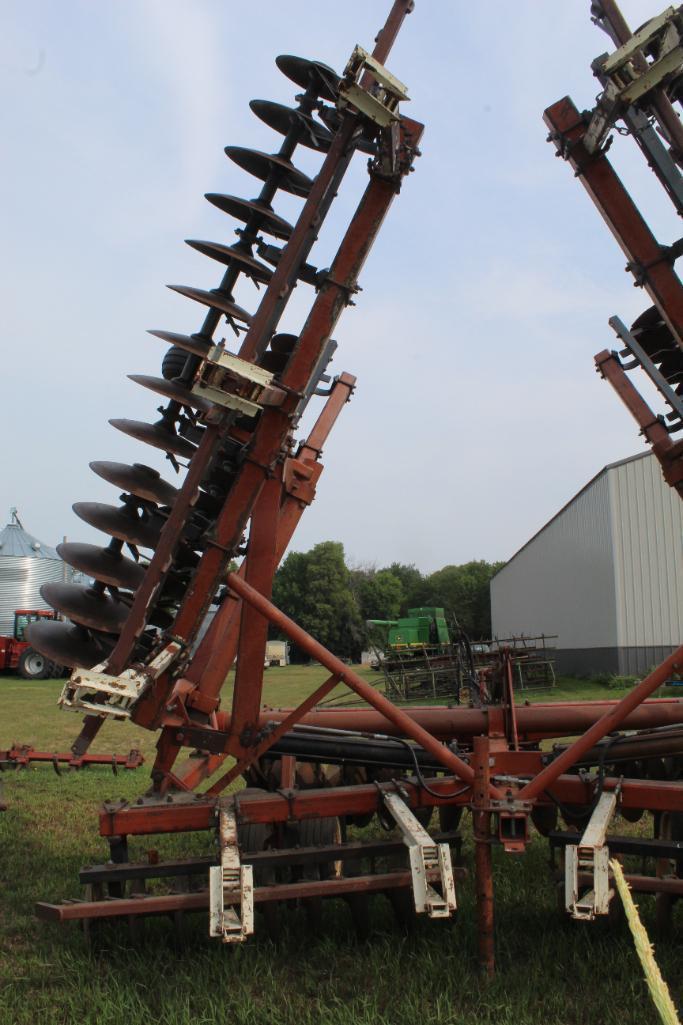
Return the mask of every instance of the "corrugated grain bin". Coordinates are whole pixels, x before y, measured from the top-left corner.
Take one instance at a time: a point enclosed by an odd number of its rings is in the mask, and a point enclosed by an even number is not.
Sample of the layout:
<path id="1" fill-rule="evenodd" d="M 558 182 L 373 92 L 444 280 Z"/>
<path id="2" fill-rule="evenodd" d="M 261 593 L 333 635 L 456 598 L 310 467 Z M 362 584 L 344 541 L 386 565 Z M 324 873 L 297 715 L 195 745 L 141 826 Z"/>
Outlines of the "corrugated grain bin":
<path id="1" fill-rule="evenodd" d="M 14 508 L 11 513 L 11 521 L 0 532 L 0 635 L 12 635 L 14 630 L 14 614 L 16 609 L 48 609 L 49 607 L 40 594 L 40 587 L 50 581 L 72 580 L 72 572 L 60 558 L 55 550 L 29 534 L 23 527 Z"/>

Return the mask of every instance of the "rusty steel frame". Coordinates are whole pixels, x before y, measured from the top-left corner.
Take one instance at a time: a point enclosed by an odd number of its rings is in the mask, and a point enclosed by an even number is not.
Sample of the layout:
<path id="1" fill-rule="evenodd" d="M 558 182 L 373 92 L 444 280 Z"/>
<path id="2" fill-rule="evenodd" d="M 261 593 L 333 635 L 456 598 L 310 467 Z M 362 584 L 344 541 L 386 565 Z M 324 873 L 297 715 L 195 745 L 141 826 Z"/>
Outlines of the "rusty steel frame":
<path id="1" fill-rule="evenodd" d="M 658 242 L 602 149 L 590 154 L 582 144 L 588 125 L 568 96 L 545 110 L 544 119 L 550 130 L 549 139 L 556 145 L 557 155 L 566 159 L 590 196 L 628 260 L 627 267 L 635 277 L 635 284 L 643 286 L 671 331 L 675 342 L 683 349 L 683 288 L 667 248 Z M 628 378 L 616 353 L 604 349 L 594 357 L 597 370 L 613 387 L 634 418 L 661 465 L 665 480 L 683 495 L 683 446 L 673 441 L 662 419 L 657 417 Z M 683 135 L 683 127 L 664 94 L 656 102 L 666 105 L 678 128 L 678 139 Z M 609 8 L 609 18 L 621 17 L 615 4 L 608 0 L 601 0 L 603 7 Z M 622 18 L 619 31 L 621 36 L 628 31 Z"/>
<path id="2" fill-rule="evenodd" d="M 321 286 L 281 381 L 288 390 L 287 398 L 281 407 L 266 407 L 255 430 L 248 457 L 242 465 L 216 522 L 213 540 L 202 557 L 193 579 L 191 591 L 182 602 L 171 630 L 173 636 L 189 644 L 225 573 L 229 552 L 235 549 L 267 479 L 274 471 L 289 431 L 289 418 L 317 360 L 324 340 L 329 337 L 356 284 L 358 276 L 396 192 L 398 182 L 371 175 L 371 180 L 333 262 L 329 276 Z M 135 722 L 148 728 L 162 726 L 164 710 L 172 692 L 173 682 L 166 674 L 158 679 L 137 704 L 133 717 Z M 402 126 L 412 148 L 416 147 L 423 128 L 416 122 L 403 119 Z M 130 616 L 135 619 L 135 605 Z"/>
<path id="3" fill-rule="evenodd" d="M 138 750 L 132 748 L 127 755 L 87 753 L 78 757 L 71 752 L 54 752 L 38 750 L 32 746 L 14 743 L 9 749 L 0 750 L 0 771 L 25 768 L 34 763 L 51 763 L 58 773 L 60 764 L 72 769 L 85 768 L 94 765 L 109 766 L 115 772 L 120 768 L 131 770 L 138 768 L 144 764 L 144 758 Z"/>
<path id="4" fill-rule="evenodd" d="M 154 793 L 133 803 L 107 803 L 100 812 L 100 833 L 125 852 L 127 837 L 215 829 L 220 793 L 264 757 L 275 742 L 298 724 L 321 724 L 406 738 L 431 755 L 446 774 L 429 781 L 402 776 L 399 793 L 413 810 L 445 805 L 472 808 L 474 818 L 475 864 L 480 967 L 489 976 L 494 968 L 492 844 L 501 841 L 507 850 L 524 849 L 527 817 L 534 808 L 559 804 L 591 807 L 596 795 L 596 780 L 568 771 L 613 730 L 683 724 L 683 701 L 646 699 L 683 663 L 683 646 L 620 701 L 515 707 L 509 672 L 504 703 L 485 708 L 403 710 L 395 705 L 277 608 L 271 600 L 273 576 L 321 474 L 321 449 L 355 383 L 348 374 L 339 378 L 315 427 L 293 457 L 287 454 L 293 416 L 324 345 L 356 288 L 360 271 L 405 174 L 410 170 L 410 159 L 387 177 L 376 167 L 323 282 L 280 381 L 285 396 L 282 405 L 263 409 L 247 453 L 217 519 L 214 531 L 169 633 L 189 646 L 218 587 L 227 582 L 228 591 L 204 639 L 184 662 L 155 681 L 134 707 L 133 722 L 160 732 L 153 774 Z M 683 287 L 604 154 L 589 155 L 581 145 L 585 124 L 568 98 L 548 109 L 545 116 L 559 150 L 572 164 L 676 337 L 683 347 Z M 271 335 L 351 154 L 350 140 L 359 118 L 347 111 L 239 351 L 243 359 L 257 358 Z M 279 791 L 234 798 L 239 823 L 285 824 L 317 817 L 360 816 L 382 810 L 385 793 L 397 791 L 398 783 L 373 783 L 304 789 L 295 787 L 294 757 L 284 756 Z M 232 426 L 221 413 L 207 428 L 106 671 L 122 672 L 145 621 L 145 611 L 163 581 L 187 515 L 221 438 Z M 295 709 L 262 712 L 263 655 L 270 623 L 328 671 L 329 677 Z M 60 906 L 41 905 L 40 914 L 52 920 L 155 913 L 206 907 L 206 893 Z M 408 884 L 408 872 L 388 874 L 256 888 L 256 902 L 368 892 Z M 673 781 L 608 777 L 600 780 L 600 791 L 618 791 L 622 807 L 683 814 L 683 786 Z M 370 709 L 317 710 L 316 703 L 340 682 L 348 686 Z M 412 1 L 397 0 L 372 55 L 383 62 Z M 403 116 L 398 123 L 399 149 L 415 154 L 424 126 Z M 237 664 L 231 712 L 219 710 L 220 691 L 236 655 Z M 239 571 L 227 574 L 227 565 L 249 523 L 247 555 Z M 194 746 L 204 753 L 199 763 L 173 774 L 181 748 Z M 538 740 L 583 734 L 552 757 L 538 747 Z M 203 795 L 192 792 L 230 756 L 236 761 Z M 648 422 L 649 440 L 671 453 L 655 424 Z M 469 749 L 454 751 L 446 742 L 464 739 Z M 522 823 L 524 832 L 504 832 Z"/>
<path id="5" fill-rule="evenodd" d="M 290 820 L 349 815 L 358 816 L 379 810 L 382 802 L 381 788 L 373 784 L 356 784 L 329 788 L 269 792 L 256 798 L 247 795 L 239 799 L 239 817 L 243 823 L 285 823 Z M 99 812 L 99 830 L 102 837 L 139 836 L 211 830 L 215 825 L 217 799 L 198 795 L 167 796 L 164 800 L 143 798 L 136 802 L 106 802 Z M 683 813 L 683 787 L 676 781 L 607 777 L 603 782 L 604 791 L 619 790 L 621 807 L 627 809 Z M 465 789 L 456 797 L 450 796 L 459 781 L 455 777 L 444 776 L 426 780 L 434 795 L 423 789 L 419 783 L 408 779 L 400 780 L 411 808 L 418 809 L 450 805 L 466 807 L 471 804 L 471 796 Z M 554 781 L 536 803 L 550 805 L 556 800 L 569 805 L 589 806 L 594 798 L 595 781 L 573 774 L 565 774 Z M 508 751 L 502 756 L 491 751 L 491 775 L 507 775 L 512 766 Z M 542 765 L 540 753 L 536 765 Z"/>
<path id="6" fill-rule="evenodd" d="M 221 576 L 257 502 L 264 479 L 272 474 L 288 430 L 288 417 L 301 395 L 295 393 L 306 384 L 316 360 L 305 363 L 306 351 L 300 340 L 281 383 L 289 390 L 287 405 L 276 415 L 272 409 L 263 413 L 248 458 L 230 491 L 216 525 L 218 535 L 202 557 L 193 582 L 190 598 L 182 603 L 172 628 L 174 635 L 189 645 L 196 633 L 220 582 Z M 239 357 L 252 361 L 266 348 L 296 284 L 298 273 L 314 243 L 355 150 L 351 140 L 361 121 L 360 115 L 347 108 L 284 250 L 239 350 Z M 225 412 L 214 412 L 191 462 L 187 476 L 164 527 L 144 579 L 137 591 L 130 611 L 116 645 L 106 662 L 109 674 L 120 675 L 130 658 L 136 641 L 146 624 L 148 610 L 169 572 L 183 527 L 199 493 L 199 486 L 208 469 L 229 418 Z M 376 38 L 372 58 L 380 63 L 386 61 L 406 16 L 414 9 L 414 0 L 394 0 L 386 21 Z M 172 682 L 165 673 L 138 705 L 135 721 L 149 728 L 159 727 L 159 714 L 170 693 Z M 74 754 L 83 754 L 102 724 L 93 716 L 86 716 L 83 729 L 72 747 Z M 417 148 L 423 126 L 404 117 L 399 124 L 402 142 Z M 337 285 L 337 302 L 346 305 L 355 286 L 355 281 L 342 283 L 331 274 L 321 288 L 322 293 Z M 410 161 L 394 175 L 389 187 L 395 192 L 402 176 L 410 170 Z M 357 214 L 351 225 L 363 233 L 363 217 Z M 370 86 L 371 77 L 366 71 L 360 86 Z M 371 242 L 374 234 L 368 229 L 365 239 Z M 317 337 L 318 347 L 329 334 Z M 309 351 L 317 340 L 308 338 Z M 337 317 L 330 317 L 331 328 Z"/>

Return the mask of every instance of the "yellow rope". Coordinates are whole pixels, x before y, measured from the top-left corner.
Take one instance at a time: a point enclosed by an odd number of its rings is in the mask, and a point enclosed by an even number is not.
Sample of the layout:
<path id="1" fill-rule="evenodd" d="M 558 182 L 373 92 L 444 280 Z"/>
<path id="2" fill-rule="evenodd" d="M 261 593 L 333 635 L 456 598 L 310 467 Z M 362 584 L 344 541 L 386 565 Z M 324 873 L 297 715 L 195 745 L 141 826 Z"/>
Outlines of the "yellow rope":
<path id="1" fill-rule="evenodd" d="M 644 971 L 645 977 L 650 993 L 664 1025 L 681 1025 L 667 985 L 662 976 L 654 956 L 654 949 L 643 926 L 620 863 L 616 860 L 610 860 L 610 864 L 634 940 L 637 953 Z"/>

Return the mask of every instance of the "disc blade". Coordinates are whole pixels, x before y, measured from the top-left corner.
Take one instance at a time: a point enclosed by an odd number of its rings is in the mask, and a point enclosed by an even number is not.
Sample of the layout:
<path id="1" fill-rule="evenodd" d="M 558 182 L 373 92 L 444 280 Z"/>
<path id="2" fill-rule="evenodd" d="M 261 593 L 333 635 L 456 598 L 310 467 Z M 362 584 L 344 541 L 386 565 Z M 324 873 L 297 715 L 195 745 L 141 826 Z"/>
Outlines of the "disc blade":
<path id="1" fill-rule="evenodd" d="M 57 545 L 57 552 L 66 563 L 78 571 L 103 583 L 134 592 L 139 586 L 145 575 L 145 568 L 132 560 L 113 550 L 90 544 L 73 542 L 65 542 Z"/>
<path id="2" fill-rule="evenodd" d="M 245 147 L 227 146 L 224 151 L 228 157 L 241 168 L 259 179 L 265 181 L 272 175 L 277 175 L 277 187 L 302 198 L 307 196 L 312 186 L 312 180 L 293 166 L 291 162 L 281 157 Z"/>
<path id="3" fill-rule="evenodd" d="M 116 487 L 143 499 L 164 506 L 172 505 L 179 492 L 176 488 L 164 481 L 156 470 L 141 464 L 130 465 L 116 462 L 100 461 L 93 461 L 88 465 L 96 474 Z"/>
<path id="4" fill-rule="evenodd" d="M 680 349 L 670 329 L 656 307 L 649 308 L 634 321 L 631 330 L 636 339 L 651 358 L 656 358 L 658 354 L 662 354 L 668 350 L 672 352 L 675 350 L 680 355 Z"/>
<path id="5" fill-rule="evenodd" d="M 135 546 L 153 549 L 158 542 L 162 527 L 162 521 L 158 518 L 152 521 L 143 521 L 132 516 L 127 509 L 96 502 L 77 502 L 72 507 L 76 515 L 91 526 L 111 536 Z"/>
<path id="6" fill-rule="evenodd" d="M 167 379 L 153 376 L 132 374 L 134 375 L 127 375 L 130 380 L 158 394 L 177 402 L 182 405 L 195 409 L 202 413 L 208 412 L 212 407 L 212 403 L 192 393 L 188 388 Z"/>
<path id="7" fill-rule="evenodd" d="M 276 58 L 276 64 L 279 70 L 292 81 L 303 89 L 314 88 L 317 96 L 332 101 L 336 101 L 340 81 L 339 77 L 333 69 L 323 63 L 291 55 L 281 55 Z"/>
<path id="8" fill-rule="evenodd" d="M 263 203 L 253 200 L 247 200 L 228 194 L 207 193 L 204 197 L 220 210 L 246 223 L 253 217 L 258 216 L 257 230 L 265 232 L 280 240 L 288 240 L 293 230 L 293 226 L 283 218 L 274 213 L 272 209 Z"/>
<path id="9" fill-rule="evenodd" d="M 95 639 L 82 628 L 62 622 L 43 621 L 33 623 L 28 626 L 25 635 L 30 645 L 47 658 L 60 665 L 72 668 L 84 668 L 89 669 L 105 659 L 112 648 L 113 641 Z"/>
<path id="10" fill-rule="evenodd" d="M 289 359 L 289 354 L 268 350 L 259 358 L 259 365 L 264 369 L 272 373 L 277 374 L 281 373 L 284 369 Z"/>
<path id="11" fill-rule="evenodd" d="M 237 305 L 225 294 L 217 290 L 207 291 L 189 286 L 175 285 L 168 285 L 169 288 L 184 296 L 202 304 L 218 310 L 239 321 L 249 324 L 252 317 L 243 309 Z"/>
<path id="12" fill-rule="evenodd" d="M 186 440 L 156 424 L 149 424 L 145 422 L 114 418 L 107 421 L 116 429 L 127 435 L 163 451 L 172 453 L 179 456 L 190 459 L 196 450 L 195 446 Z"/>
<path id="13" fill-rule="evenodd" d="M 205 358 L 208 353 L 211 346 L 211 341 L 205 341 L 196 335 L 190 336 L 178 333 L 154 329 L 148 329 L 148 333 L 172 345 L 183 349 L 188 352 L 201 358 Z"/>
<path id="14" fill-rule="evenodd" d="M 298 340 L 298 335 L 281 332 L 274 335 L 270 342 L 270 347 L 275 353 L 290 355 L 294 348 Z"/>
<path id="15" fill-rule="evenodd" d="M 265 265 L 250 255 L 236 248 L 219 243 L 196 240 L 185 240 L 187 244 L 199 252 L 226 265 L 238 265 L 248 276 L 262 284 L 267 284 L 272 276 L 272 271 Z"/>
<path id="16" fill-rule="evenodd" d="M 300 144 L 320 152 L 327 152 L 333 137 L 327 129 L 302 111 L 274 102 L 256 99 L 251 101 L 249 105 L 253 113 L 261 120 L 274 130 L 283 135 L 287 135 L 291 128 L 298 125 L 303 129 L 299 140 Z"/>
<path id="17" fill-rule="evenodd" d="M 82 626 L 108 633 L 119 633 L 128 616 L 130 610 L 129 605 L 121 601 L 117 601 L 87 586 L 67 583 L 50 582 L 42 585 L 39 593 L 50 606 L 63 615 Z"/>

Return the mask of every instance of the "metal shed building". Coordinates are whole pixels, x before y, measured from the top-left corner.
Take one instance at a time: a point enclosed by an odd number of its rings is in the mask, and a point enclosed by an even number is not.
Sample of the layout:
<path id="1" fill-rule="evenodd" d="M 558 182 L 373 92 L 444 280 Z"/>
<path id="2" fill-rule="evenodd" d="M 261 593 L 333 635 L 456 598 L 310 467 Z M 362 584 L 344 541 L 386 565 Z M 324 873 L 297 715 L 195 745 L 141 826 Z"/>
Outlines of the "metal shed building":
<path id="1" fill-rule="evenodd" d="M 648 452 L 606 466 L 515 554 L 491 582 L 492 625 L 495 636 L 558 634 L 558 670 L 563 673 L 587 674 L 607 671 L 621 674 L 642 672 L 661 660 L 683 641 L 683 504 L 678 494 L 663 481 L 658 461 Z"/>

